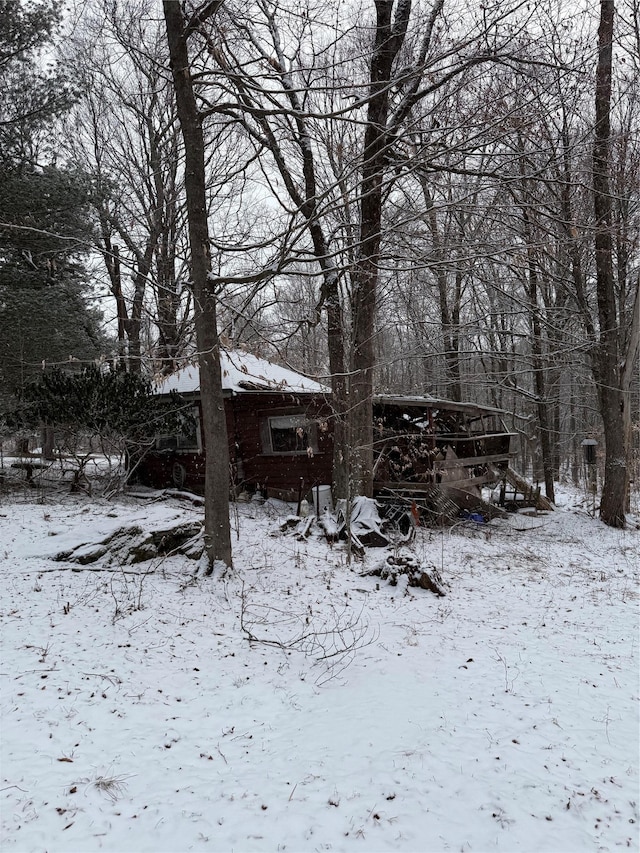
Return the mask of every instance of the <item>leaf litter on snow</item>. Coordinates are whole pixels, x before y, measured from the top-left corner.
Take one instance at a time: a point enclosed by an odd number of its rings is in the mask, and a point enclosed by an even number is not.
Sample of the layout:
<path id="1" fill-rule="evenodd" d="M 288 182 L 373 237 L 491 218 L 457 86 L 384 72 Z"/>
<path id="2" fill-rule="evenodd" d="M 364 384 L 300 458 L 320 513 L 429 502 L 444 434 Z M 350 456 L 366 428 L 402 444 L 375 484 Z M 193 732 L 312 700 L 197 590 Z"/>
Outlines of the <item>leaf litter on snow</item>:
<path id="1" fill-rule="evenodd" d="M 594 851 L 638 848 L 638 530 L 613 531 L 569 506 L 539 518 L 520 517 L 476 527 L 462 523 L 446 531 L 420 530 L 410 547 L 418 565 L 433 565 L 447 585 L 446 597 L 367 575 L 388 551 L 369 549 L 363 559 L 348 563 L 345 548 L 313 533 L 301 540 L 278 532 L 288 509 L 274 504 L 238 507 L 235 515 L 235 571 L 221 580 L 197 577 L 192 560 L 173 554 L 126 566 L 103 554 L 91 568 L 53 561 L 56 554 L 105 540 L 125 525 L 146 531 L 201 520 L 201 510 L 172 500 L 143 505 L 131 500 L 98 505 L 79 499 L 46 505 L 3 502 L 0 518 L 2 593 L 1 743 L 2 849 L 59 851 L 314 850 L 401 850 Z"/>

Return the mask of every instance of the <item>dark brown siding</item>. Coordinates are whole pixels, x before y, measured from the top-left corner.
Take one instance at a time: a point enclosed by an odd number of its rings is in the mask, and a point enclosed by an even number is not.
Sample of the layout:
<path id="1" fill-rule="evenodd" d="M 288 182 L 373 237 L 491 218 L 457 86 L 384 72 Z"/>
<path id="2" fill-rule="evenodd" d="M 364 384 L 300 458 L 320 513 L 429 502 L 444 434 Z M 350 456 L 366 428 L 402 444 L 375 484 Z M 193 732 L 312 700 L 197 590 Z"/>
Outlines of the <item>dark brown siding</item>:
<path id="1" fill-rule="evenodd" d="M 296 397 L 290 394 L 266 395 L 251 395 L 247 394 L 233 398 L 233 413 L 235 422 L 234 439 L 236 458 L 244 482 L 253 486 L 259 485 L 267 490 L 298 489 L 302 478 L 306 490 L 315 484 L 331 483 L 332 449 L 332 435 L 330 430 L 317 429 L 317 451 L 311 456 L 304 454 L 281 454 L 275 455 L 264 452 L 261 429 L 261 425 L 268 417 L 304 413 L 308 418 L 321 421 L 325 417 L 329 417 L 330 411 L 322 399 Z"/>
<path id="2" fill-rule="evenodd" d="M 332 433 L 329 420 L 327 429 L 317 428 L 317 451 L 311 456 L 305 454 L 279 454 L 265 453 L 262 444 L 261 424 L 267 417 L 304 413 L 308 418 L 321 422 L 330 415 L 330 409 L 323 399 L 289 394 L 246 393 L 227 398 L 225 404 L 231 468 L 231 480 L 234 486 L 246 485 L 251 491 L 259 486 L 269 494 L 287 491 L 297 493 L 302 479 L 305 493 L 315 484 L 331 484 L 332 448 Z M 140 483 L 156 488 L 181 487 L 200 493 L 204 489 L 205 452 L 195 453 L 172 449 L 148 453 L 137 471 Z"/>

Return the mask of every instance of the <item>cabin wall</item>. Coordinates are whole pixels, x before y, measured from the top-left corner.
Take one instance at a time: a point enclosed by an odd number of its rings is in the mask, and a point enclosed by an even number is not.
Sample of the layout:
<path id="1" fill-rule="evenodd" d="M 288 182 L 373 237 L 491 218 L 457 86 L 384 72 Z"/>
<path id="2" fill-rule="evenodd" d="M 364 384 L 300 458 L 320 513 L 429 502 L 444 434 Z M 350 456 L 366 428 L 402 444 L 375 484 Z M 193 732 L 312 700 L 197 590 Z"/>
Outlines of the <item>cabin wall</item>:
<path id="1" fill-rule="evenodd" d="M 331 484 L 333 441 L 330 425 L 331 408 L 322 399 L 290 394 L 254 394 L 248 393 L 224 399 L 231 470 L 230 483 L 236 490 L 247 488 L 251 491 L 259 488 L 268 494 L 280 496 L 297 495 L 302 483 L 304 494 L 316 484 Z M 204 492 L 205 474 L 205 451 L 204 438 L 201 433 L 201 451 L 170 449 L 149 451 L 136 472 L 138 481 L 145 485 L 156 488 L 176 487 L 198 492 Z M 269 418 L 293 416 L 302 415 L 316 422 L 314 433 L 314 448 L 312 452 L 284 453 L 265 452 L 265 425 Z"/>
<path id="2" fill-rule="evenodd" d="M 253 488 L 259 487 L 268 494 L 277 491 L 294 489 L 296 493 L 303 479 L 305 492 L 315 484 L 331 484 L 333 439 L 329 425 L 330 409 L 323 400 L 301 398 L 288 394 L 275 395 L 240 395 L 233 400 L 233 412 L 234 426 L 230 436 L 237 481 Z M 292 415 L 302 413 L 311 420 L 318 421 L 315 436 L 317 449 L 312 452 L 270 454 L 264 452 L 264 423 L 270 418 Z M 320 428 L 326 422 L 327 429 Z"/>

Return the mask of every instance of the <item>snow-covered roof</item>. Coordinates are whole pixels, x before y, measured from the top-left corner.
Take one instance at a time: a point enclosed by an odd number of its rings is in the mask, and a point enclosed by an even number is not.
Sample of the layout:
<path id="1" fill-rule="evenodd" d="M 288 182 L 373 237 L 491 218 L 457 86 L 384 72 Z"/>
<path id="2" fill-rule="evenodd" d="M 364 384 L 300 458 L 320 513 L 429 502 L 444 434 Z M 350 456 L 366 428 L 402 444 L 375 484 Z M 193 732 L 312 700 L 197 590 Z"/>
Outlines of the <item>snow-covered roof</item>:
<path id="1" fill-rule="evenodd" d="M 411 395 L 375 394 L 373 398 L 373 403 L 381 403 L 387 405 L 394 405 L 406 407 L 429 408 L 438 407 L 443 409 L 470 412 L 472 410 L 484 414 L 504 414 L 504 410 L 471 402 L 458 402 L 434 397 L 428 394 L 422 395 Z"/>
<path id="2" fill-rule="evenodd" d="M 241 393 L 249 391 L 277 391 L 314 394 L 331 393 L 329 388 L 303 375 L 262 358 L 240 350 L 221 350 L 220 356 L 223 391 L 234 393 Z M 180 394 L 197 392 L 200 386 L 199 369 L 198 364 L 191 364 L 160 381 L 155 386 L 157 393 L 163 394 L 175 391 Z"/>

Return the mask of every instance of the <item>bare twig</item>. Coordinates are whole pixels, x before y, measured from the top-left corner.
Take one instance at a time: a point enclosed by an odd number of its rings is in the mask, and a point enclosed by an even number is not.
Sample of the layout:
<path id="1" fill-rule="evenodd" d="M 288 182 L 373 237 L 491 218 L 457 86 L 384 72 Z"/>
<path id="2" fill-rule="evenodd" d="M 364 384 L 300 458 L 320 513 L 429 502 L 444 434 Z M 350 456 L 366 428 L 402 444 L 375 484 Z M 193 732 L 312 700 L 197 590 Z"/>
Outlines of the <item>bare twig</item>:
<path id="1" fill-rule="evenodd" d="M 244 584 L 241 589 L 240 626 L 249 642 L 272 646 L 279 649 L 300 651 L 316 663 L 324 665 L 324 673 L 316 679 L 316 684 L 323 684 L 343 671 L 353 660 L 357 651 L 375 642 L 379 633 L 363 619 L 363 610 L 354 612 L 346 605 L 340 609 L 330 604 L 328 613 L 315 613 L 311 605 L 302 611 L 285 610 L 274 606 L 248 602 Z"/>

